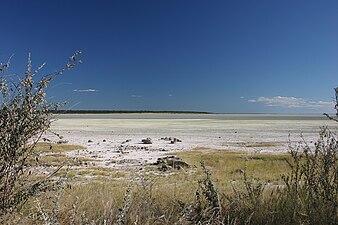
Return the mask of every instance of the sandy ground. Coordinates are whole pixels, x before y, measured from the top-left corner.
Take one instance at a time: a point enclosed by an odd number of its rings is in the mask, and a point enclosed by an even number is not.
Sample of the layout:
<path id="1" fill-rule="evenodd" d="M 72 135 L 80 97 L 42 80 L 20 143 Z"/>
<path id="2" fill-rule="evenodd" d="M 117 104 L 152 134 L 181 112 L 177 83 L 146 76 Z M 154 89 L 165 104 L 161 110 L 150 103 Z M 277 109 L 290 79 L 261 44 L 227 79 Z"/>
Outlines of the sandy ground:
<path id="1" fill-rule="evenodd" d="M 250 118 L 235 118 L 227 119 L 208 116 L 193 117 L 186 116 L 182 117 L 178 116 L 159 117 L 143 116 L 142 115 L 129 117 L 107 116 L 73 115 L 58 118 L 53 124 L 51 130 L 60 134 L 69 144 L 82 145 L 86 148 L 66 153 L 73 157 L 85 157 L 97 160 L 98 165 L 117 168 L 129 166 L 136 167 L 155 162 L 160 157 L 166 154 L 173 154 L 178 151 L 185 151 L 197 148 L 208 148 L 229 151 L 235 150 L 239 151 L 283 153 L 288 151 L 288 139 L 295 143 L 301 140 L 300 135 L 303 135 L 305 140 L 310 143 L 317 140 L 320 126 L 333 124 L 329 121 L 318 119 L 291 119 L 285 118 L 281 119 L 271 118 L 264 119 Z M 162 139 L 166 137 L 178 138 L 182 141 L 172 144 L 167 140 Z M 46 134 L 45 137 L 54 141 L 58 140 L 56 136 L 51 134 Z M 146 138 L 151 138 L 153 143 L 148 145 L 141 142 Z"/>

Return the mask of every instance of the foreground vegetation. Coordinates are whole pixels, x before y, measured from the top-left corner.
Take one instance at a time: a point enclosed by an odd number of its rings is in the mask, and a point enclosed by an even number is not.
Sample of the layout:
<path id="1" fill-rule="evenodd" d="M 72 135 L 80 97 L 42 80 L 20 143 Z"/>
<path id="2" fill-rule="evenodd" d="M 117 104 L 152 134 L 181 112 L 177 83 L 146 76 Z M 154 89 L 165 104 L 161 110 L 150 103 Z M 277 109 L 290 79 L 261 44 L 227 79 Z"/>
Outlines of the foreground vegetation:
<path id="1" fill-rule="evenodd" d="M 22 208 L 4 218 L 6 223 L 31 224 L 147 224 L 338 224 L 338 201 L 337 160 L 336 155 L 338 146 L 334 136 L 324 128 L 317 143 L 310 147 L 304 143 L 293 148 L 289 154 L 281 155 L 235 152 L 229 152 L 200 148 L 178 154 L 183 160 L 198 167 L 185 169 L 162 172 L 152 165 L 140 170 L 129 169 L 119 170 L 92 166 L 63 168 L 59 171 L 57 177 L 67 178 L 59 190 L 44 193 L 32 199 Z M 40 152 L 49 153 L 40 157 L 41 161 L 50 154 L 78 149 L 80 146 L 60 145 L 53 145 L 52 153 L 48 144 L 43 144 L 36 147 Z"/>

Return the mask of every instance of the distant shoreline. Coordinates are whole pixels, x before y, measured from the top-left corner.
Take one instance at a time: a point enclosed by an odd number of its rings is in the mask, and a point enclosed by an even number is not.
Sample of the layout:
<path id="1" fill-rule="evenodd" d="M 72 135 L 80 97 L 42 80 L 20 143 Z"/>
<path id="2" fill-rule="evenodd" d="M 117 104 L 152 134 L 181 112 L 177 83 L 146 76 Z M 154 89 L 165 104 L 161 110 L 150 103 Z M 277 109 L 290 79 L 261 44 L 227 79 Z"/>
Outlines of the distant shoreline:
<path id="1" fill-rule="evenodd" d="M 164 114 L 162 113 L 171 114 L 215 114 L 211 112 L 187 111 L 158 111 L 138 110 L 53 110 L 52 113 L 57 114 L 132 114 L 138 114 L 142 113 L 145 114 L 150 113 L 154 114 L 152 113 Z"/>
<path id="2" fill-rule="evenodd" d="M 142 110 L 52 110 L 51 112 L 54 114 L 180 114 L 185 115 L 183 114 L 208 115 L 267 115 L 272 116 L 276 115 L 283 116 L 323 116 L 323 114 L 319 113 L 265 113 L 224 113 L 214 112 L 192 111 L 168 111 L 162 110 L 164 111 Z"/>

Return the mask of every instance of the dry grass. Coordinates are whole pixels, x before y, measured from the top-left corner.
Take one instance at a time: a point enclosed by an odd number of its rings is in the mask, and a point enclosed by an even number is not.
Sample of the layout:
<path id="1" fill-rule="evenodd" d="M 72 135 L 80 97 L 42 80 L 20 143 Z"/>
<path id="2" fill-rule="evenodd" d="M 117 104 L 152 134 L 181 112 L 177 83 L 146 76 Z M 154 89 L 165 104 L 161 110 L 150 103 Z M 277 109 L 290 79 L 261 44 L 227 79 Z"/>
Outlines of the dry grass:
<path id="1" fill-rule="evenodd" d="M 112 169 L 97 167 L 96 168 L 90 167 L 87 169 L 69 170 L 69 175 L 78 177 L 83 176 L 93 176 L 90 181 L 83 180 L 86 185 L 82 185 L 78 183 L 65 193 L 63 198 L 71 202 L 75 201 L 75 196 L 78 196 L 79 202 L 81 202 L 81 210 L 86 210 L 86 215 L 90 218 L 97 218 L 98 214 L 104 214 L 111 210 L 117 213 L 114 207 L 121 205 L 123 197 L 129 183 L 131 182 L 135 185 L 132 191 L 135 195 L 134 198 L 141 198 L 145 191 L 154 202 L 156 198 L 157 207 L 168 209 L 173 206 L 177 207 L 178 199 L 183 202 L 192 202 L 194 199 L 194 194 L 198 186 L 198 180 L 202 177 L 203 173 L 199 165 L 200 160 L 204 160 L 206 165 L 210 170 L 212 174 L 212 178 L 218 191 L 230 191 L 236 181 L 239 185 L 243 176 L 242 172 L 247 164 L 248 173 L 267 181 L 280 183 L 281 179 L 280 174 L 288 168 L 285 159 L 289 157 L 285 155 L 251 154 L 238 152 L 230 152 L 207 149 L 200 149 L 192 151 L 179 153 L 179 157 L 188 162 L 197 165 L 197 168 L 185 170 L 174 170 L 170 172 L 159 172 L 155 167 L 147 167 L 142 172 L 129 170 L 125 173 Z M 133 204 L 132 208 L 136 208 L 140 206 L 134 205 Z M 103 211 L 97 211 L 98 206 Z M 103 194 L 98 194 L 98 191 Z M 95 196 L 94 201 L 92 196 Z M 71 206 L 64 206 L 67 208 Z"/>
<path id="2" fill-rule="evenodd" d="M 286 154 L 281 155 L 265 154 L 257 153 L 235 152 L 207 149 L 193 149 L 195 150 L 178 153 L 177 155 L 190 164 L 199 165 L 199 162 L 203 160 L 212 174 L 214 182 L 219 189 L 228 190 L 232 188 L 231 185 L 235 182 L 242 179 L 243 175 L 243 170 L 246 169 L 248 175 L 253 176 L 267 182 L 271 182 L 277 184 L 281 182 L 281 174 L 288 172 L 289 168 L 286 160 L 291 158 Z M 200 169 L 197 174 L 201 174 Z"/>

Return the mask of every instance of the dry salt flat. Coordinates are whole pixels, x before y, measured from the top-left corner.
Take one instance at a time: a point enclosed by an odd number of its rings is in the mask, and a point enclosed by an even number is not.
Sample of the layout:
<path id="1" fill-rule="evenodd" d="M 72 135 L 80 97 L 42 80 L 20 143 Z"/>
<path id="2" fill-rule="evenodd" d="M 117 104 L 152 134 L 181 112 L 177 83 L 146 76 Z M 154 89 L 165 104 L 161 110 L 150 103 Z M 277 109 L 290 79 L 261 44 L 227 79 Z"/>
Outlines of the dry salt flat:
<path id="1" fill-rule="evenodd" d="M 126 167 L 136 167 L 155 162 L 157 158 L 180 151 L 187 151 L 197 148 L 207 148 L 222 151 L 243 151 L 278 154 L 288 152 L 289 138 L 293 144 L 301 140 L 301 135 L 310 144 L 316 141 L 321 126 L 331 126 L 334 130 L 334 124 L 323 116 L 309 115 L 278 115 L 256 114 L 150 114 L 80 114 L 56 115 L 51 130 L 61 135 L 68 143 L 84 146 L 84 149 L 68 152 L 68 156 L 90 158 L 96 161 L 98 165 L 117 168 Z M 45 137 L 55 141 L 59 139 L 54 135 L 46 134 Z M 150 137 L 152 144 L 144 144 L 142 140 Z M 175 137 L 178 141 L 171 142 Z"/>

